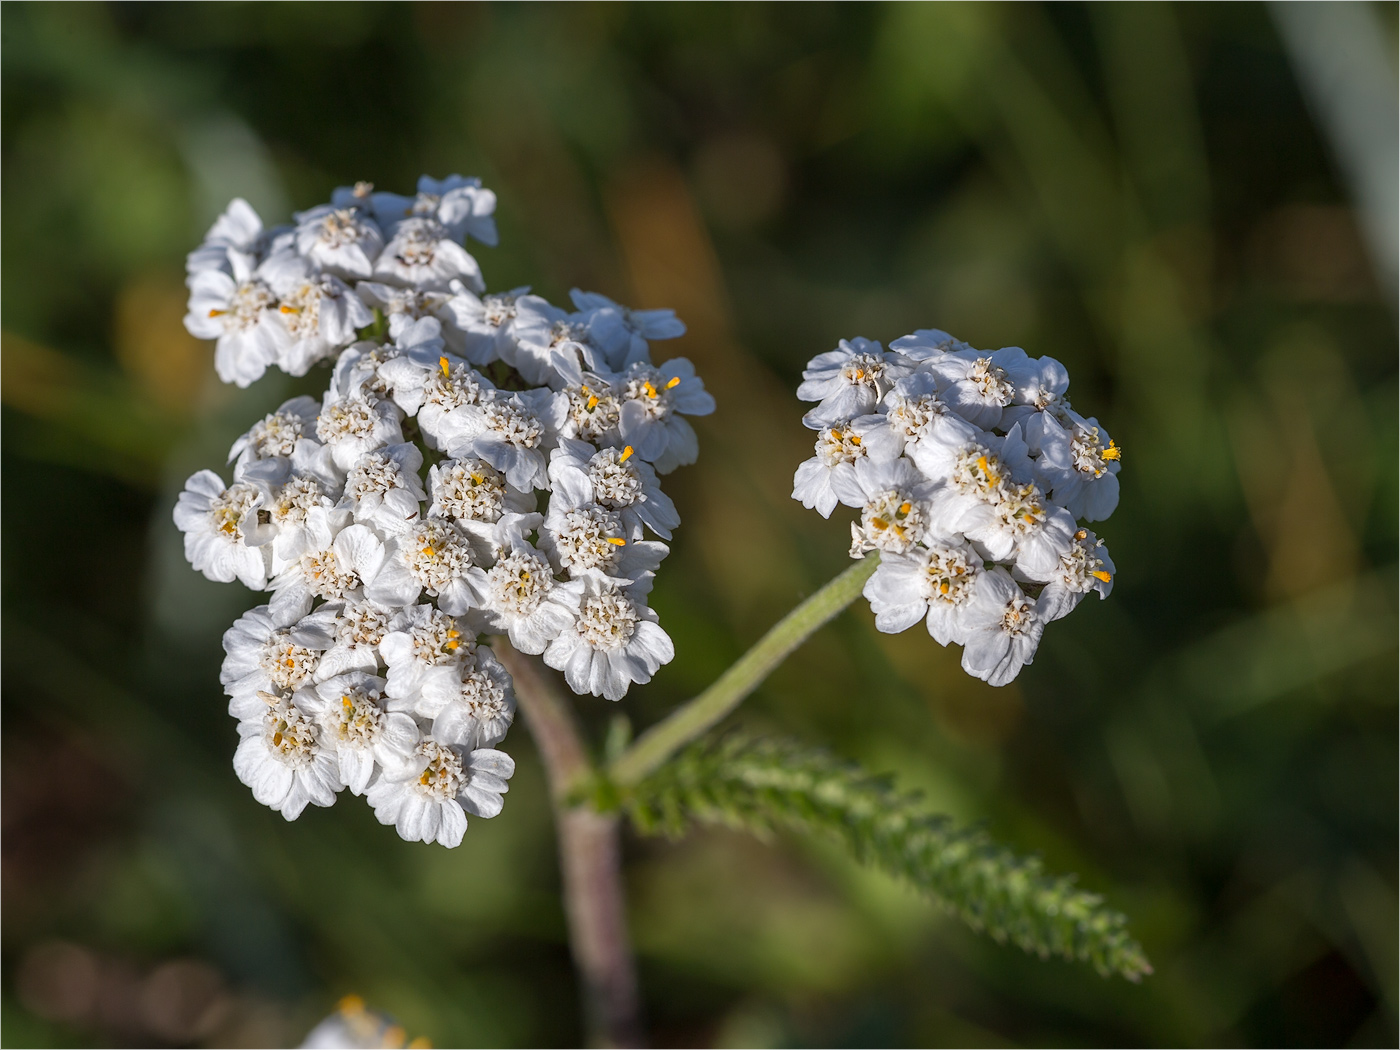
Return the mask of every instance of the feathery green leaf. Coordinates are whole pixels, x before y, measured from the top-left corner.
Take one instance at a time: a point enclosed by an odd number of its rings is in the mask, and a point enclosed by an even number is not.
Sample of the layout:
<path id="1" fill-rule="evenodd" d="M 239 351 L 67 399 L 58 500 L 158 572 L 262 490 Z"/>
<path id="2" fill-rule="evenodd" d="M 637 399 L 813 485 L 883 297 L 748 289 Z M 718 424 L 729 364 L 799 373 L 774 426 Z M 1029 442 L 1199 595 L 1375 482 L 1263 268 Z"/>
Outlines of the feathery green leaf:
<path id="1" fill-rule="evenodd" d="M 779 829 L 828 833 L 844 843 L 862 861 L 909 880 L 975 929 L 1036 954 L 1089 962 L 1103 975 L 1119 974 L 1134 982 L 1153 971 L 1141 947 L 1127 932 L 1125 916 L 1104 907 L 1100 896 L 1076 888 L 1073 876 L 1046 875 L 1039 857 L 1021 858 L 994 842 L 981 829 L 958 829 L 945 817 L 931 813 L 916 795 L 898 793 L 887 778 L 876 777 L 826 752 L 790 741 L 758 739 L 732 733 L 691 745 L 630 790 L 623 802 L 637 828 L 645 833 L 681 834 L 691 822 L 721 824 L 762 834 Z"/>

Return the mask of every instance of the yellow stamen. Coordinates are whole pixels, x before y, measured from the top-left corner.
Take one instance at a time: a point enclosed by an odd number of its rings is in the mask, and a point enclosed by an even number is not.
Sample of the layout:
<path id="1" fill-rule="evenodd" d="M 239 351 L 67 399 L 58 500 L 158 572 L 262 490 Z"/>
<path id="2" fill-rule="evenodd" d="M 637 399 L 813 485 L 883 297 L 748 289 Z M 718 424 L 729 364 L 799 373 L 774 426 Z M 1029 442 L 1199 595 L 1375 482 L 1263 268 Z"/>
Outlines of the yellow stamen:
<path id="1" fill-rule="evenodd" d="M 627 445 L 619 457 L 617 462 L 621 463 L 624 462 L 633 454 L 634 450 L 631 445 Z"/>
<path id="2" fill-rule="evenodd" d="M 352 702 L 348 696 L 349 695 L 344 695 L 342 698 L 343 707 L 349 708 L 353 706 Z"/>
<path id="3" fill-rule="evenodd" d="M 342 1013 L 351 1014 L 362 1013 L 365 1009 L 365 1003 L 362 997 L 354 994 L 350 994 L 343 997 L 336 1006 Z"/>
<path id="4" fill-rule="evenodd" d="M 444 377 L 448 377 L 450 373 L 448 359 L 444 356 L 439 357 L 439 363 Z"/>
<path id="5" fill-rule="evenodd" d="M 945 595 L 949 593 L 950 587 L 949 581 L 945 579 L 940 584 L 940 593 Z"/>
<path id="6" fill-rule="evenodd" d="M 861 439 L 859 435 L 851 435 L 850 440 L 851 444 L 858 446 L 861 444 Z"/>
<path id="7" fill-rule="evenodd" d="M 871 520 L 871 525 L 877 529 L 882 530 L 888 528 L 888 522 L 881 518 L 877 517 L 873 517 Z"/>
<path id="8" fill-rule="evenodd" d="M 658 397 L 658 393 L 650 381 L 644 381 L 643 385 L 649 397 L 654 399 Z"/>
<path id="9" fill-rule="evenodd" d="M 1087 538 L 1087 530 L 1079 529 L 1074 535 L 1074 539 L 1081 542 Z"/>
<path id="10" fill-rule="evenodd" d="M 279 731 L 274 734 L 273 743 L 275 747 L 279 747 L 283 741 L 283 734 Z"/>
<path id="11" fill-rule="evenodd" d="M 1102 460 L 1115 461 L 1121 461 L 1122 449 L 1116 445 L 1112 439 L 1111 439 L 1108 447 L 1101 450 L 1100 455 Z"/>
<path id="12" fill-rule="evenodd" d="M 1031 524 L 1035 523 L 1036 519 L 1034 515 L 1030 513 L 1023 514 L 1023 519 L 1027 522 Z"/>
<path id="13" fill-rule="evenodd" d="M 209 318 L 214 318 L 226 315 L 229 311 L 217 309 L 211 309 L 208 313 Z"/>
<path id="14" fill-rule="evenodd" d="M 1104 570 L 1098 570 L 1088 574 L 1106 583 L 1111 582 L 1112 580 L 1112 575 Z"/>
<path id="15" fill-rule="evenodd" d="M 420 553 L 429 557 L 434 557 L 436 554 L 435 548 L 430 545 L 421 549 Z"/>
<path id="16" fill-rule="evenodd" d="M 677 376 L 670 379 L 665 386 L 666 389 L 672 389 L 681 383 L 681 379 Z"/>
<path id="17" fill-rule="evenodd" d="M 284 304 L 279 305 L 279 311 L 284 314 L 293 313 L 300 313 L 301 309 L 284 303 Z"/>
<path id="18" fill-rule="evenodd" d="M 622 546 L 626 544 L 626 540 L 624 538 L 604 537 L 607 543 L 617 546 Z"/>
<path id="19" fill-rule="evenodd" d="M 589 411 L 593 410 L 599 402 L 599 398 L 595 395 L 590 395 L 585 408 Z"/>
<path id="20" fill-rule="evenodd" d="M 906 501 L 900 505 L 898 513 L 901 517 L 909 514 L 912 508 L 912 502 Z"/>

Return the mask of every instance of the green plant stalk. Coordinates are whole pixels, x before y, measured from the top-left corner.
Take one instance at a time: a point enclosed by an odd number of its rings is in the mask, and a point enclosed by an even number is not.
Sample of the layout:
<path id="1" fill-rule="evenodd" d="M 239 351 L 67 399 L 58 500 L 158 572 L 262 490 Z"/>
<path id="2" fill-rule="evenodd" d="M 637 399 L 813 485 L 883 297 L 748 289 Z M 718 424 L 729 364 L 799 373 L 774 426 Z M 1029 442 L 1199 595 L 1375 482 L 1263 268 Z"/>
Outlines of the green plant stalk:
<path id="1" fill-rule="evenodd" d="M 856 599 L 880 562 L 878 552 L 874 552 L 848 568 L 784 617 L 722 675 L 711 686 L 644 733 L 608 767 L 607 774 L 612 783 L 622 787 L 634 785 L 661 766 L 669 757 L 719 722 L 753 692 L 780 663 L 813 634 Z"/>

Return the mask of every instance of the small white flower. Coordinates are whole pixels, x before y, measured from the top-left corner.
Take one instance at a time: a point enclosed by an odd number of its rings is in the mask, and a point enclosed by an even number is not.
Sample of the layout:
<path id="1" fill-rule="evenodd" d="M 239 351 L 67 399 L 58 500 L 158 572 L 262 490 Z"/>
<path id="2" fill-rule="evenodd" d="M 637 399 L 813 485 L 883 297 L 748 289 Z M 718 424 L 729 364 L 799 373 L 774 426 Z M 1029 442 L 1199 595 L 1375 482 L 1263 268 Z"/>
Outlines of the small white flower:
<path id="1" fill-rule="evenodd" d="M 694 463 L 698 457 L 698 442 L 694 430 L 683 415 L 702 416 L 715 412 L 715 402 L 694 372 L 694 366 L 685 358 L 676 358 L 657 366 L 640 363 L 630 366 L 621 376 L 619 432 L 623 442 L 631 445 L 642 459 L 652 463 L 658 474 L 667 474 L 678 467 Z"/>
<path id="2" fill-rule="evenodd" d="M 1004 569 L 997 567 L 980 574 L 975 594 L 961 617 L 965 633 L 962 666 L 968 673 L 994 686 L 1006 685 L 1016 677 L 1023 665 L 1031 663 L 1046 624 L 1034 604 L 1020 589 Z"/>
<path id="3" fill-rule="evenodd" d="M 257 523 L 257 516 L 266 492 L 256 485 L 240 481 L 226 488 L 221 478 L 212 471 L 203 470 L 190 477 L 173 511 L 174 522 L 183 534 L 185 555 L 195 569 L 216 582 L 230 582 L 236 578 L 252 589 L 262 589 L 266 582 L 269 565 L 264 550 L 247 544 L 248 534 Z"/>
<path id="4" fill-rule="evenodd" d="M 917 372 L 898 381 L 887 396 L 881 408 L 892 432 L 901 440 L 904 450 L 929 477 L 937 478 L 945 471 L 950 451 L 960 448 L 979 438 L 979 430 L 954 412 L 938 393 L 938 380 L 930 372 Z"/>
<path id="5" fill-rule="evenodd" d="M 217 268 L 194 272 L 187 281 L 191 293 L 184 325 L 196 338 L 217 340 L 215 352 L 215 368 L 221 380 L 245 387 L 259 379 L 267 368 L 281 357 L 291 337 L 278 319 L 276 294 L 267 282 L 253 270 L 247 257 L 236 253 L 230 257 L 233 266 L 232 273 Z"/>
<path id="6" fill-rule="evenodd" d="M 379 282 L 409 286 L 423 290 L 444 292 L 449 290 L 453 281 L 459 281 L 471 291 L 478 292 L 484 288 L 480 267 L 475 258 L 459 243 L 451 238 L 450 231 L 436 219 L 414 216 L 399 222 L 374 264 L 373 277 Z"/>
<path id="7" fill-rule="evenodd" d="M 819 433 L 814 446 L 815 457 L 800 464 L 795 474 L 792 498 L 827 518 L 838 503 L 854 507 L 862 506 L 866 498 L 855 474 L 855 463 L 868 457 L 877 462 L 890 462 L 899 456 L 902 442 L 883 415 L 868 415 L 856 419 L 847 424 L 824 428 Z"/>
<path id="8" fill-rule="evenodd" d="M 460 459 L 475 455 L 503 473 L 509 484 L 522 491 L 549 487 L 545 453 L 557 436 L 566 408 L 564 398 L 544 388 L 508 394 L 500 392 L 482 400 L 460 427 L 446 434 L 444 443 L 449 456 Z"/>
<path id="9" fill-rule="evenodd" d="M 551 510 L 540 531 L 540 547 L 560 570 L 575 578 L 593 570 L 622 583 L 634 582 L 654 573 L 670 550 L 664 543 L 635 539 L 618 511 L 593 503 L 555 507 L 551 500 Z"/>
<path id="10" fill-rule="evenodd" d="M 532 493 L 521 491 L 510 486 L 501 472 L 479 458 L 470 457 L 462 459 L 444 459 L 430 468 L 428 481 L 429 517 L 439 517 L 462 523 L 473 521 L 494 524 L 506 513 L 528 514 L 534 510 L 535 499 Z"/>
<path id="11" fill-rule="evenodd" d="M 1093 418 L 1085 420 L 1068 411 L 1068 427 L 1063 427 L 1049 414 L 1044 415 L 1040 457 L 1036 462 L 1036 477 L 1052 496 L 1076 517 L 1091 521 L 1104 520 L 1116 509 L 1119 497 L 1119 482 L 1117 476 L 1121 463 L 1121 450 Z"/>
<path id="12" fill-rule="evenodd" d="M 335 643 L 335 610 L 319 609 L 307 616 L 299 609 L 282 609 L 275 612 L 267 604 L 245 612 L 223 636 L 224 659 L 220 679 L 231 699 L 230 713 L 240 719 L 260 716 L 263 708 L 256 695 L 261 691 L 287 695 L 312 682 L 324 652 Z"/>
<path id="13" fill-rule="evenodd" d="M 277 318 L 288 337 L 280 342 L 277 364 L 283 371 L 296 376 L 304 375 L 316 362 L 333 356 L 356 340 L 356 330 L 373 322 L 371 310 L 339 278 L 319 272 L 303 258 L 288 250 L 270 257 L 260 271 L 278 297 Z"/>
<path id="14" fill-rule="evenodd" d="M 364 279 L 372 277 L 374 263 L 383 248 L 383 237 L 379 228 L 363 209 L 327 204 L 296 214 L 295 246 L 298 252 L 328 273 L 346 279 Z"/>
<path id="15" fill-rule="evenodd" d="M 1088 593 L 1097 592 L 1101 599 L 1107 597 L 1112 588 L 1115 566 L 1102 542 L 1090 531 L 1081 528 L 1074 533 L 1072 545 L 1052 564 L 1021 559 L 1017 566 L 1019 572 L 1028 579 L 1042 581 L 1046 584 L 1037 601 L 1038 612 L 1047 623 L 1069 614 Z"/>
<path id="16" fill-rule="evenodd" d="M 602 325 L 595 326 L 594 344 L 607 343 L 605 367 L 614 371 L 621 370 L 636 362 L 646 362 L 649 358 L 649 341 L 676 338 L 685 334 L 686 328 L 672 309 L 632 310 L 600 294 L 573 289 L 570 294 L 576 308 L 585 313 L 595 312 L 599 319 L 611 322 L 615 316 L 620 338 L 600 339 L 596 333 Z"/>
<path id="17" fill-rule="evenodd" d="M 513 346 L 512 332 L 518 300 L 529 293 L 529 286 L 523 286 L 508 292 L 478 296 L 463 286 L 453 286 L 453 294 L 446 307 L 453 319 L 453 327 L 462 333 L 458 350 L 471 364 L 484 366 L 501 359 L 502 349 Z"/>
<path id="18" fill-rule="evenodd" d="M 550 457 L 549 475 L 553 488 L 550 507 L 552 513 L 593 503 L 617 512 L 630 538 L 641 539 L 643 526 L 664 539 L 670 539 L 680 520 L 673 502 L 660 488 L 654 469 L 635 455 L 632 447 L 596 449 L 586 442 L 563 438 Z"/>
<path id="19" fill-rule="evenodd" d="M 318 723 L 320 743 L 337 754 L 339 778 L 354 795 L 364 794 L 377 765 L 384 769 L 398 771 L 411 765 L 420 739 L 418 727 L 409 715 L 387 711 L 385 703 L 383 678 L 361 672 L 351 672 L 333 677 L 301 690 L 296 697 L 297 706 Z"/>
<path id="20" fill-rule="evenodd" d="M 272 458 L 291 458 L 299 439 L 314 436 L 315 424 L 320 406 L 316 400 L 308 396 L 300 396 L 285 402 L 273 413 L 266 416 L 233 444 L 228 457 L 231 463 L 236 457 L 240 466 L 249 461 Z"/>
<path id="21" fill-rule="evenodd" d="M 366 796 L 381 824 L 393 825 L 405 841 L 437 842 L 449 848 L 459 845 L 468 825 L 466 814 L 492 818 L 502 810 L 502 798 L 516 765 L 506 753 L 487 748 L 473 750 L 445 745 L 429 737 L 420 741 L 411 766 L 402 773 L 385 773 L 370 786 Z"/>
<path id="22" fill-rule="evenodd" d="M 534 655 L 542 653 L 551 642 L 576 619 L 584 585 L 579 581 L 559 582 L 554 577 L 553 568 L 542 554 L 522 541 L 511 551 L 503 555 L 487 573 L 485 610 L 488 622 L 494 631 L 506 633 L 515 649 Z"/>
<path id="23" fill-rule="evenodd" d="M 379 651 L 388 669 L 387 695 L 392 698 L 391 708 L 397 710 L 415 710 L 425 690 L 436 680 L 445 680 L 449 685 L 459 680 L 459 669 L 474 666 L 475 642 L 465 624 L 429 605 L 416 605 L 405 609 L 394 618 L 379 645 Z"/>
<path id="24" fill-rule="evenodd" d="M 275 612 L 284 607 L 301 608 L 316 597 L 330 601 L 345 598 L 360 599 L 364 585 L 378 575 L 385 558 L 384 544 L 371 528 L 360 524 L 349 524 L 349 515 L 342 511 L 313 507 L 306 514 L 306 546 L 298 558 L 286 566 L 269 585 L 275 594 L 270 604 Z"/>
<path id="25" fill-rule="evenodd" d="M 937 486 L 922 475 L 911 461 L 903 458 L 879 463 L 866 457 L 855 464 L 855 479 L 863 496 L 860 524 L 852 523 L 851 557 L 858 558 L 871 549 L 904 554 L 924 538 L 930 522 L 929 502 Z"/>
<path id="26" fill-rule="evenodd" d="M 570 688 L 581 695 L 585 692 L 615 700 L 623 698 L 631 683 L 646 684 L 659 668 L 674 657 L 673 643 L 635 588 L 623 588 L 599 575 L 589 575 L 579 580 L 585 587 L 577 617 L 556 636 L 542 655 L 546 664 L 563 672 Z"/>
<path id="27" fill-rule="evenodd" d="M 316 671 L 316 679 L 321 680 L 354 670 L 376 675 L 380 669 L 379 648 L 398 611 L 369 601 L 350 598 L 325 604 L 315 611 L 333 616 L 334 644 L 323 655 Z"/>
<path id="28" fill-rule="evenodd" d="M 1022 364 L 1008 367 L 1008 375 L 1016 387 L 1013 403 L 1004 410 L 1001 424 L 1005 429 L 1021 421 L 1031 454 L 1039 454 L 1044 415 L 1061 418 L 1071 406 L 1066 396 L 1069 380 L 1068 372 L 1060 362 L 1050 357 L 1028 358 Z"/>
<path id="29" fill-rule="evenodd" d="M 439 180 L 426 176 L 419 178 L 417 195 L 409 197 L 383 192 L 370 193 L 371 207 L 386 231 L 392 235 L 396 224 L 413 217 L 434 219 L 448 228 L 451 237 L 458 241 L 470 236 L 490 246 L 497 244 L 497 234 L 493 216 L 497 198 L 491 190 L 482 188 L 479 178 L 454 175 Z"/>
<path id="30" fill-rule="evenodd" d="M 299 439 L 291 460 L 265 459 L 252 461 L 243 470 L 244 480 L 260 483 L 264 489 L 264 495 L 255 517 L 245 529 L 248 545 L 260 547 L 270 544 L 272 571 L 276 573 L 307 550 L 313 538 L 308 530 L 308 516 L 313 507 L 328 511 L 335 506 L 341 486 L 324 447 L 304 438 Z"/>
<path id="31" fill-rule="evenodd" d="M 510 675 L 489 650 L 478 649 L 473 663 L 460 665 L 456 679 L 438 678 L 426 689 L 415 713 L 432 720 L 432 736 L 443 743 L 470 749 L 493 747 L 504 739 L 512 723 L 516 709 L 516 700 Z"/>
<path id="32" fill-rule="evenodd" d="M 990 353 L 973 350 L 951 351 L 921 366 L 937 377 L 941 398 L 950 408 L 976 427 L 987 430 L 994 428 L 1001 422 L 1004 408 L 1012 403 L 1016 393 L 1016 386 L 1011 373 L 1025 364 L 1027 357 L 1023 349 L 1008 347 Z"/>
<path id="33" fill-rule="evenodd" d="M 382 533 L 401 532 L 418 520 L 421 512 L 420 502 L 427 498 L 418 474 L 423 462 L 422 453 L 414 443 L 400 443 L 367 453 L 350 468 L 346 476 L 342 505 L 351 510 L 355 521 L 374 524 Z"/>
<path id="34" fill-rule="evenodd" d="M 256 800 L 281 814 L 288 820 L 296 820 L 308 803 L 324 807 L 334 804 L 336 793 L 344 786 L 339 775 L 339 764 L 334 751 L 322 745 L 318 728 L 312 719 L 291 700 L 264 692 L 265 710 L 254 717 L 240 722 L 238 729 L 242 739 L 234 755 L 233 765 L 238 778 L 251 789 Z"/>
<path id="35" fill-rule="evenodd" d="M 800 400 L 821 402 L 803 417 L 803 424 L 815 430 L 845 423 L 857 417 L 872 413 L 897 380 L 913 371 L 914 365 L 899 354 L 885 351 L 878 342 L 861 338 L 840 341 L 838 348 L 814 357 L 803 374 L 804 380 L 796 393 Z"/>
<path id="36" fill-rule="evenodd" d="M 464 335 L 457 327 L 454 313 L 449 305 L 455 293 L 451 291 L 434 291 L 400 287 L 377 282 L 361 281 L 354 286 L 356 293 L 368 308 L 380 310 L 387 322 L 389 339 L 397 341 L 404 330 L 418 320 L 431 317 L 441 325 L 443 339 L 451 348 L 460 353 L 464 345 Z"/>
<path id="37" fill-rule="evenodd" d="M 619 377 L 584 371 L 576 366 L 561 370 L 561 377 L 564 381 L 561 391 L 567 403 L 564 422 L 560 432 L 563 437 L 586 441 L 601 447 L 615 446 L 623 444 L 619 429 L 622 405 L 621 389 L 626 385 Z"/>
<path id="38" fill-rule="evenodd" d="M 875 613 L 877 630 L 888 633 L 899 633 L 925 618 L 929 633 L 940 645 L 964 641 L 962 614 L 974 597 L 983 562 L 976 552 L 964 544 L 947 544 L 931 541 L 928 546 L 917 546 L 904 553 L 884 553 L 875 573 L 867 582 L 863 592 Z"/>
<path id="39" fill-rule="evenodd" d="M 330 449 L 333 460 L 340 470 L 347 471 L 364 455 L 374 450 L 403 443 L 400 409 L 391 401 L 359 396 L 333 398 L 328 391 L 316 424 L 316 437 Z"/>
<path id="40" fill-rule="evenodd" d="M 565 358 L 571 355 L 587 357 L 581 343 L 588 338 L 587 325 L 574 316 L 536 295 L 522 295 L 514 301 L 515 315 L 509 331 L 510 338 L 497 346 L 500 358 L 518 371 L 528 384 L 549 383 L 556 373 L 555 356 L 561 349 Z"/>
<path id="41" fill-rule="evenodd" d="M 390 536 L 385 545 L 382 566 L 374 577 L 366 582 L 366 597 L 388 606 L 409 606 L 424 592 L 435 598 L 443 611 L 454 616 L 481 606 L 485 576 L 477 566 L 468 538 L 451 523 L 435 517 L 417 522 L 401 533 Z"/>

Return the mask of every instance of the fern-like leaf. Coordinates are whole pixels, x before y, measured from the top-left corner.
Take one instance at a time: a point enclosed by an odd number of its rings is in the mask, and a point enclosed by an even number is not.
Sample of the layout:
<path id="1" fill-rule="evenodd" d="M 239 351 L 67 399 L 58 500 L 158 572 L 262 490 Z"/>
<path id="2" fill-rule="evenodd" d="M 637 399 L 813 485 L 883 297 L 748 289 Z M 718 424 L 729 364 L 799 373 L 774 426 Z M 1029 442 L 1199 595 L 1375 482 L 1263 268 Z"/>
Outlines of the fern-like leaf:
<path id="1" fill-rule="evenodd" d="M 626 795 L 623 803 L 640 832 L 679 835 L 693 822 L 725 825 L 762 834 L 777 829 L 833 834 L 864 862 L 909 880 L 975 929 L 1036 954 L 1089 962 L 1103 975 L 1119 974 L 1134 982 L 1153 971 L 1141 947 L 1128 933 L 1124 916 L 1103 906 L 1101 897 L 1075 887 L 1073 876 L 1049 876 L 1038 857 L 1020 858 L 978 829 L 958 829 L 945 817 L 931 813 L 916 795 L 898 793 L 886 778 L 876 777 L 825 752 L 789 741 L 759 739 L 731 733 L 689 746 Z"/>

